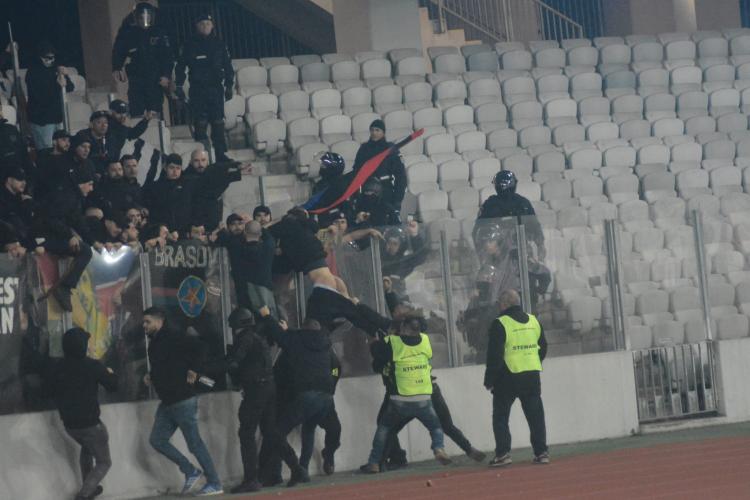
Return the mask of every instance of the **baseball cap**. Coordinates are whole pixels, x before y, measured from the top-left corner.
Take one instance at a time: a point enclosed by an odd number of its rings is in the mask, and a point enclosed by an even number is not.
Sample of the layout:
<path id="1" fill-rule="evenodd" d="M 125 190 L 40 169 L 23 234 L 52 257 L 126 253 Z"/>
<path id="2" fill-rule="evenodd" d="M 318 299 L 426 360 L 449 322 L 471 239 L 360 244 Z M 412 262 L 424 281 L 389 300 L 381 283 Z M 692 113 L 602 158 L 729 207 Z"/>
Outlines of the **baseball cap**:
<path id="1" fill-rule="evenodd" d="M 120 114 L 127 114 L 129 109 L 127 103 L 121 100 L 117 99 L 110 102 L 109 109 L 114 112 Z"/>
<path id="2" fill-rule="evenodd" d="M 90 122 L 102 117 L 108 117 L 109 115 L 107 111 L 99 110 L 98 111 L 94 111 L 90 116 Z"/>

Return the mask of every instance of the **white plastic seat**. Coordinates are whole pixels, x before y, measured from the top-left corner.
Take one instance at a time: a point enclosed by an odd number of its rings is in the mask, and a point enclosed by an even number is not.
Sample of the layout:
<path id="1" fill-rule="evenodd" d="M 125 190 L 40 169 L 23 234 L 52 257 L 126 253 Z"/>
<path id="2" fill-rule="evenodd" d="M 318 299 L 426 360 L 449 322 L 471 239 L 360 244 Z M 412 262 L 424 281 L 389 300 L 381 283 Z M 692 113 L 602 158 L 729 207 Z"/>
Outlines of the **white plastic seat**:
<path id="1" fill-rule="evenodd" d="M 406 57 L 396 61 L 392 59 L 392 60 L 396 65 L 396 70 L 395 83 L 403 87 L 409 84 L 419 82 L 424 82 L 427 72 L 427 67 L 425 59 L 420 55 L 416 56 Z"/>
<path id="2" fill-rule="evenodd" d="M 284 122 L 289 123 L 297 119 L 310 116 L 310 98 L 308 94 L 301 90 L 293 90 L 295 91 L 285 92 L 278 97 L 279 116 Z"/>
<path id="3" fill-rule="evenodd" d="M 685 92 L 692 91 L 702 91 L 703 74 L 700 68 L 693 66 L 683 66 L 672 70 L 670 73 L 670 90 L 673 95 L 677 96 Z"/>
<path id="4" fill-rule="evenodd" d="M 386 59 L 371 59 L 362 63 L 361 68 L 362 77 L 369 88 L 373 89 L 382 85 L 390 85 L 394 83 L 391 77 L 392 71 L 391 63 Z"/>
<path id="5" fill-rule="evenodd" d="M 518 137 L 519 145 L 523 148 L 528 148 L 534 146 L 547 145 L 551 144 L 551 132 L 548 127 L 537 125 L 539 126 L 530 126 L 520 131 Z"/>
<path id="6" fill-rule="evenodd" d="M 362 87 L 355 87 L 344 90 L 341 94 L 344 114 L 352 116 L 362 113 L 370 113 L 373 111 L 372 104 L 372 94 L 369 89 Z"/>
<path id="7" fill-rule="evenodd" d="M 697 49 L 695 42 L 688 40 L 679 40 L 666 43 L 664 48 L 665 56 L 664 67 L 669 70 L 684 66 L 693 66 L 695 63 Z"/>
<path id="8" fill-rule="evenodd" d="M 421 109 L 433 107 L 432 100 L 433 87 L 429 83 L 422 81 L 418 82 L 413 82 L 408 84 L 403 87 L 403 94 L 404 104 L 407 110 L 411 112 L 415 112 Z"/>
<path id="9" fill-rule="evenodd" d="M 736 113 L 740 111 L 740 94 L 738 90 L 734 89 L 721 89 L 713 91 L 709 95 L 709 111 L 711 116 L 716 117 L 729 113 Z"/>
<path id="10" fill-rule="evenodd" d="M 533 167 L 532 168 L 533 162 L 531 157 L 525 154 L 517 154 L 502 159 L 501 163 L 502 165 L 502 170 L 505 170 L 513 172 L 517 178 L 527 180 L 531 178 Z"/>
<path id="11" fill-rule="evenodd" d="M 504 129 L 508 127 L 507 118 L 507 108 L 500 102 L 488 102 L 475 108 L 474 113 L 474 120 L 480 131 L 488 134 L 499 129 Z"/>
<path id="12" fill-rule="evenodd" d="M 723 166 L 730 166 L 734 165 L 734 159 L 736 155 L 736 146 L 734 142 L 727 139 L 722 140 L 716 140 L 703 144 L 703 155 L 702 168 L 709 170 Z"/>
<path id="13" fill-rule="evenodd" d="M 663 172 L 655 172 L 644 176 L 642 181 L 643 197 L 647 202 L 652 203 L 663 198 L 676 197 L 675 186 L 675 174 L 665 171 Z"/>
<path id="14" fill-rule="evenodd" d="M 259 61 L 261 66 L 267 69 L 270 69 L 276 66 L 283 65 L 290 65 L 290 60 L 286 57 L 266 57 L 264 58 L 260 58 Z"/>
<path id="15" fill-rule="evenodd" d="M 557 99 L 547 102 L 544 106 L 544 111 L 545 123 L 548 127 L 553 128 L 559 125 L 570 123 L 576 124 L 578 111 L 577 108 L 577 103 L 575 100 L 562 98 L 563 99 Z"/>
<path id="16" fill-rule="evenodd" d="M 610 102 L 607 98 L 601 97 L 589 97 L 580 100 L 578 104 L 579 114 L 579 123 L 585 127 L 601 122 L 612 122 Z"/>
<path id="17" fill-rule="evenodd" d="M 425 132 L 423 136 L 425 139 L 431 135 L 441 133 L 445 133 L 446 129 L 442 126 L 443 120 L 442 112 L 439 109 L 430 107 L 431 108 L 426 108 L 420 109 L 413 113 L 413 124 L 415 130 L 425 129 Z"/>
<path id="18" fill-rule="evenodd" d="M 749 326 L 748 321 L 748 316 L 741 314 L 732 314 L 720 317 L 719 316 L 717 323 L 717 335 L 720 340 L 727 340 L 731 339 L 744 338 L 748 336 L 748 330 Z"/>
<path id="19" fill-rule="evenodd" d="M 383 51 L 370 50 L 372 51 L 361 51 L 354 54 L 354 59 L 357 63 L 361 64 L 367 61 L 374 59 L 385 59 L 386 55 Z"/>
<path id="20" fill-rule="evenodd" d="M 332 66 L 339 62 L 344 62 L 349 61 L 353 62 L 353 58 L 350 54 L 342 53 L 326 53 L 321 55 L 322 61 Z"/>
<path id="21" fill-rule="evenodd" d="M 381 115 L 384 115 L 392 111 L 404 109 L 403 98 L 403 91 L 401 87 L 397 85 L 382 85 L 373 89 L 372 94 L 375 112 Z"/>
<path id="22" fill-rule="evenodd" d="M 312 116 L 320 120 L 328 116 L 339 115 L 343 113 L 341 108 L 342 100 L 341 92 L 336 89 L 323 89 L 314 92 L 310 97 L 310 104 Z"/>
<path id="23" fill-rule="evenodd" d="M 619 146 L 608 149 L 603 152 L 603 165 L 607 166 L 622 167 L 634 167 L 636 163 L 636 152 L 634 148 L 629 146 Z"/>
<path id="24" fill-rule="evenodd" d="M 555 126 L 555 127 L 552 131 L 552 141 L 555 146 L 564 146 L 565 144 L 580 143 L 584 141 L 585 137 L 585 130 L 583 126 L 579 125 L 571 120 L 570 122 Z"/>
<path id="25" fill-rule="evenodd" d="M 459 75 L 466 72 L 465 60 L 461 55 L 457 54 L 442 54 L 433 59 L 433 64 L 434 74 L 428 74 L 428 79 L 434 84 L 436 83 L 435 76 L 440 74 L 451 75 Z"/>
<path id="26" fill-rule="evenodd" d="M 637 78 L 634 72 L 630 71 L 626 67 L 623 69 L 608 73 L 604 78 L 604 94 L 607 98 L 612 99 L 626 95 L 635 95 Z"/>
<path id="27" fill-rule="evenodd" d="M 320 121 L 321 141 L 327 145 L 346 140 L 351 140 L 352 123 L 351 118 L 345 115 L 332 115 L 324 118 Z"/>
<path id="28" fill-rule="evenodd" d="M 494 177 L 500 170 L 501 166 L 499 161 L 495 158 L 481 158 L 470 163 L 470 173 L 469 177 L 470 183 L 473 187 L 478 189 L 490 185 Z"/>
<path id="29" fill-rule="evenodd" d="M 523 70 L 530 71 L 532 68 L 532 54 L 525 50 L 511 50 L 501 54 L 500 57 L 501 61 L 501 65 L 504 70 Z"/>
<path id="30" fill-rule="evenodd" d="M 450 80 L 441 82 L 434 88 L 435 96 L 434 102 L 438 108 L 445 109 L 455 105 L 462 105 L 465 103 L 467 96 L 467 90 L 466 85 L 463 81 L 457 80 Z"/>
<path id="31" fill-rule="evenodd" d="M 599 46 L 600 63 L 597 69 L 599 73 L 605 76 L 616 71 L 628 70 L 632 59 L 632 53 L 631 48 L 623 43 L 618 43 L 613 39 L 610 40 L 614 43 L 608 43 L 603 46 Z"/>
<path id="32" fill-rule="evenodd" d="M 421 193 L 417 197 L 417 207 L 420 217 L 423 222 L 430 222 L 451 216 L 448 210 L 448 196 L 446 192 L 442 191 L 426 191 Z"/>
<path id="33" fill-rule="evenodd" d="M 274 118 L 270 118 L 258 123 L 253 127 L 252 134 L 252 143 L 255 150 L 260 153 L 271 154 L 275 153 L 282 148 L 286 139 L 286 127 L 284 121 Z"/>
<path id="34" fill-rule="evenodd" d="M 698 64 L 702 69 L 717 64 L 723 64 L 728 62 L 729 50 L 729 44 L 727 39 L 721 36 L 709 36 L 697 42 L 698 56 Z"/>
<path id="35" fill-rule="evenodd" d="M 586 39 L 578 39 L 583 41 L 581 45 L 575 46 L 563 47 L 567 52 L 567 65 L 565 69 L 566 73 L 571 68 L 583 68 L 586 71 L 594 72 L 599 60 L 599 52 L 597 48 L 591 46 L 589 41 Z M 589 42 L 589 45 L 584 45 L 583 42 Z M 575 73 L 579 72 L 574 69 Z"/>
<path id="36" fill-rule="evenodd" d="M 318 143 L 320 132 L 319 121 L 311 117 L 303 117 L 292 121 L 287 124 L 287 138 L 289 149 L 293 152 L 305 144 L 311 144 Z"/>
<path id="37" fill-rule="evenodd" d="M 593 97 L 602 97 L 603 80 L 600 74 L 594 72 L 578 73 L 570 79 L 571 97 L 577 101 L 581 101 L 583 99 Z"/>
<path id="38" fill-rule="evenodd" d="M 236 74 L 236 83 L 239 93 L 244 97 L 249 97 L 256 94 L 261 94 L 268 93 L 269 89 L 267 85 L 268 81 L 268 73 L 265 67 L 253 66 L 246 66 L 238 70 Z"/>
<path id="39" fill-rule="evenodd" d="M 735 167 L 728 166 L 724 167 L 721 167 L 711 170 L 709 174 L 710 182 L 710 186 L 715 196 L 722 196 L 725 194 L 733 192 L 742 192 L 742 173 L 740 169 Z"/>
<path id="40" fill-rule="evenodd" d="M 642 97 L 634 95 L 626 95 L 615 98 L 612 102 L 612 116 L 615 123 L 621 124 L 627 121 L 643 119 L 643 109 L 644 103 Z"/>
<path id="41" fill-rule="evenodd" d="M 286 92 L 299 89 L 299 68 L 290 64 L 278 64 L 269 68 L 269 77 L 271 92 L 277 95 L 280 95 Z M 263 65 L 263 60 L 261 60 L 261 65 Z"/>
<path id="42" fill-rule="evenodd" d="M 631 174 L 629 175 L 619 175 L 608 178 L 605 183 L 605 189 L 610 202 L 617 205 L 630 200 L 637 200 L 638 198 L 639 181 L 637 176 Z"/>
<path id="43" fill-rule="evenodd" d="M 466 131 L 456 136 L 456 152 L 460 154 L 465 161 L 470 162 L 478 159 L 490 157 L 491 153 L 486 148 L 486 141 L 487 137 L 484 133 L 477 131 Z"/>
<path id="44" fill-rule="evenodd" d="M 730 55 L 731 53 L 730 61 L 733 65 L 738 66 L 745 63 L 750 62 L 750 35 L 745 34 L 740 36 L 735 37 L 730 40 Z"/>
<path id="45" fill-rule="evenodd" d="M 328 88 L 332 88 L 330 69 L 330 66 L 319 61 L 319 58 L 317 62 L 310 62 L 301 66 L 300 75 L 302 83 L 302 88 L 306 93 L 311 93 L 317 90 Z M 301 65 L 294 64 L 299 67 Z"/>
<path id="46" fill-rule="evenodd" d="M 527 101 L 514 104 L 510 107 L 511 125 L 518 131 L 530 126 L 537 126 L 542 125 L 543 121 L 542 118 L 543 112 L 541 104 L 535 101 Z"/>
<path id="47" fill-rule="evenodd" d="M 495 152 L 499 149 L 517 147 L 518 145 L 518 141 L 517 132 L 512 129 L 498 129 L 488 134 L 487 139 L 487 148 L 491 151 Z"/>
<path id="48" fill-rule="evenodd" d="M 529 77 L 513 77 L 502 82 L 502 93 L 505 104 L 510 107 L 515 104 L 526 101 L 536 101 L 536 90 L 534 80 Z"/>
<path id="49" fill-rule="evenodd" d="M 637 73 L 651 69 L 662 68 L 662 62 L 664 59 L 664 47 L 658 42 L 646 41 L 632 45 L 632 61 L 631 68 Z"/>
<path id="50" fill-rule="evenodd" d="M 670 94 L 653 94 L 645 98 L 644 103 L 644 117 L 651 122 L 654 122 L 663 118 L 676 118 L 676 101 L 674 96 Z"/>
<path id="51" fill-rule="evenodd" d="M 652 136 L 658 138 L 664 138 L 672 136 L 680 136 L 684 134 L 685 123 L 678 118 L 662 118 L 653 122 L 652 127 Z"/>
<path id="52" fill-rule="evenodd" d="M 602 152 L 597 149 L 582 149 L 572 153 L 569 157 L 569 164 L 571 169 L 585 169 L 591 171 L 601 168 L 603 159 L 602 158 Z"/>
<path id="53" fill-rule="evenodd" d="M 666 70 L 658 68 L 649 68 L 637 74 L 638 88 L 637 90 L 638 94 L 645 98 L 650 95 L 660 93 L 669 93 L 669 74 Z"/>
<path id="54" fill-rule="evenodd" d="M 475 108 L 483 104 L 487 103 L 502 102 L 500 84 L 496 79 L 492 78 L 493 79 L 482 78 L 471 82 L 468 87 L 468 104 Z"/>
<path id="55" fill-rule="evenodd" d="M 708 94 L 700 91 L 687 91 L 682 93 L 681 93 L 677 99 L 677 113 L 678 117 L 684 120 L 688 120 L 695 117 L 708 116 Z"/>
<path id="56" fill-rule="evenodd" d="M 467 57 L 467 64 L 469 71 L 496 72 L 499 68 L 499 60 L 497 54 L 494 52 L 481 52 L 473 54 Z"/>
<path id="57" fill-rule="evenodd" d="M 454 135 L 457 135 L 467 131 L 476 130 L 476 126 L 474 123 L 474 113 L 472 108 L 467 105 L 455 105 L 448 108 L 443 111 L 443 122 L 448 132 Z"/>
<path id="58" fill-rule="evenodd" d="M 451 189 L 448 193 L 448 206 L 454 218 L 459 219 L 476 216 L 479 206 L 479 195 L 477 190 L 472 187 L 466 186 Z"/>
<path id="59" fill-rule="evenodd" d="M 539 101 L 543 104 L 555 99 L 566 98 L 570 97 L 568 90 L 570 84 L 568 77 L 560 74 L 554 75 L 546 75 L 539 78 L 536 83 Z"/>
<path id="60" fill-rule="evenodd" d="M 455 136 L 448 134 L 437 134 L 429 137 L 425 140 L 425 152 L 433 162 L 437 164 L 456 159 L 460 159 L 460 155 L 455 152 Z M 468 171 L 466 176 L 468 179 Z"/>
<path id="61" fill-rule="evenodd" d="M 248 97 L 246 107 L 248 111 L 245 115 L 245 120 L 250 127 L 254 126 L 264 120 L 277 117 L 278 108 L 279 104 L 277 96 L 270 94 L 258 94 Z"/>
<path id="62" fill-rule="evenodd" d="M 501 55 L 506 52 L 517 50 L 521 50 L 522 52 L 526 48 L 524 42 L 515 42 L 509 41 L 507 42 L 499 42 L 495 44 L 495 50 L 498 55 Z"/>
<path id="63" fill-rule="evenodd" d="M 331 63 L 331 68 L 332 80 L 336 89 L 343 91 L 352 87 L 361 87 L 365 85 L 360 79 L 360 68 L 359 64 L 350 59 L 350 55 L 348 60 L 341 60 Z M 326 56 L 324 54 L 323 58 L 325 63 Z"/>

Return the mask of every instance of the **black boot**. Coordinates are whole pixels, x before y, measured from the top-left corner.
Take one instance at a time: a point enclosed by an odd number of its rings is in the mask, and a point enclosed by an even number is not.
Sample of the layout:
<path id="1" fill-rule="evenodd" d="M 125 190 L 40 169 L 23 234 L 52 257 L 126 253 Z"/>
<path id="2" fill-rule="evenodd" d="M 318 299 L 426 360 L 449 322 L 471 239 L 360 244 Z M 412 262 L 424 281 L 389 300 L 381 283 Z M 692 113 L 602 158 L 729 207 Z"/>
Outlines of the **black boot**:
<path id="1" fill-rule="evenodd" d="M 291 477 L 287 484 L 287 487 L 293 487 L 300 483 L 306 483 L 310 482 L 310 478 L 307 472 L 303 468 L 299 466 L 292 471 Z"/>

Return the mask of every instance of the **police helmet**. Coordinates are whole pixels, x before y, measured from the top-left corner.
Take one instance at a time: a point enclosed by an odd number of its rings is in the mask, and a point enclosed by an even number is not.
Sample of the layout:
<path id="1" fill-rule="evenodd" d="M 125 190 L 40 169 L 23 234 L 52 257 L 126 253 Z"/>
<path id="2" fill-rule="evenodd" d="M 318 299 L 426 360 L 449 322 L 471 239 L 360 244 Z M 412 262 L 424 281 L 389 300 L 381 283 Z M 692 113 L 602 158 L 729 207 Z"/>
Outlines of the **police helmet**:
<path id="1" fill-rule="evenodd" d="M 143 28 L 148 28 L 154 25 L 156 14 L 156 8 L 151 4 L 147 2 L 140 2 L 135 5 L 133 16 L 135 24 Z"/>
<path id="2" fill-rule="evenodd" d="M 325 178 L 338 176 L 344 173 L 345 166 L 345 160 L 339 153 L 327 152 L 320 157 L 320 175 Z"/>
<path id="3" fill-rule="evenodd" d="M 254 317 L 251 311 L 245 308 L 240 307 L 232 311 L 228 318 L 229 326 L 233 329 L 237 329 L 246 327 L 254 325 Z"/>
<path id="4" fill-rule="evenodd" d="M 512 171 L 503 170 L 497 173 L 493 179 L 493 183 L 497 194 L 506 193 L 515 193 L 517 184 L 517 179 L 515 175 Z"/>
<path id="5" fill-rule="evenodd" d="M 404 231 L 401 227 L 396 226 L 392 226 L 385 231 L 383 236 L 386 241 L 394 239 L 398 241 L 403 244 L 406 240 L 406 235 Z"/>
<path id="6" fill-rule="evenodd" d="M 495 266 L 486 264 L 479 269 L 476 279 L 476 283 L 484 282 L 488 282 L 490 283 L 494 281 L 497 275 L 497 270 Z"/>
<path id="7" fill-rule="evenodd" d="M 503 233 L 498 223 L 491 223 L 489 224 L 484 224 L 477 228 L 474 238 L 477 245 L 482 245 L 490 241 L 497 241 L 502 237 Z"/>

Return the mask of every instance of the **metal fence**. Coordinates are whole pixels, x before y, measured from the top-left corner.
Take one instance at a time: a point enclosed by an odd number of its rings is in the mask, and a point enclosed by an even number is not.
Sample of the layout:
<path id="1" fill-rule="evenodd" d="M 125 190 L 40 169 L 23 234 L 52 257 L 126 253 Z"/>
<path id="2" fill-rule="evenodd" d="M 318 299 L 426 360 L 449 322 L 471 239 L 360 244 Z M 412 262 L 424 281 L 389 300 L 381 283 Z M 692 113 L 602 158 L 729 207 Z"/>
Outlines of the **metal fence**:
<path id="1" fill-rule="evenodd" d="M 715 383 L 714 346 L 712 340 L 690 344 L 671 345 L 633 351 L 634 370 L 635 374 L 639 421 L 646 422 L 713 414 L 717 413 L 718 396 Z"/>

